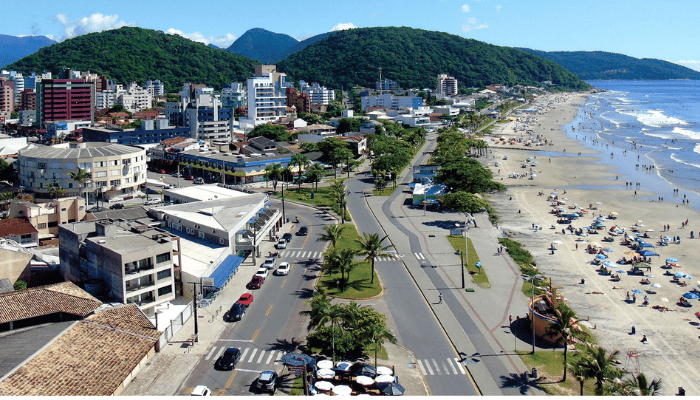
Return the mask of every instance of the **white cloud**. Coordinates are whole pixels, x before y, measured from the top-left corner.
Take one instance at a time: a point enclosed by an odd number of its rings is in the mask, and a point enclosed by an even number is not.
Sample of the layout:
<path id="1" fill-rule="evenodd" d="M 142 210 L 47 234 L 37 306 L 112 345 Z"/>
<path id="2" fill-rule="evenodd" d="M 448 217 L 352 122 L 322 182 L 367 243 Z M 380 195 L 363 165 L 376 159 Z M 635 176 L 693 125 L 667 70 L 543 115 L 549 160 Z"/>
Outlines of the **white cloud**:
<path id="1" fill-rule="evenodd" d="M 351 29 L 355 29 L 357 28 L 354 24 L 350 23 L 339 23 L 331 29 L 331 32 L 336 31 L 346 30 Z"/>
<path id="2" fill-rule="evenodd" d="M 502 7 L 501 5 L 497 5 L 496 7 L 496 11 L 499 12 L 500 12 L 500 11 Z"/>
<path id="3" fill-rule="evenodd" d="M 697 71 L 700 71 L 700 60 L 680 60 L 676 62 L 674 63 L 676 63 Z M 668 62 L 672 62 L 674 61 L 670 61 Z"/>
<path id="4" fill-rule="evenodd" d="M 188 33 L 184 33 L 183 31 L 171 28 L 164 32 L 173 35 L 178 35 L 196 42 L 202 43 L 206 45 L 213 44 L 219 47 L 226 48 L 230 46 L 236 38 L 236 36 L 230 33 L 215 38 L 212 36 L 207 37 L 199 32 Z"/>
<path id="5" fill-rule="evenodd" d="M 236 36 L 230 33 L 228 33 L 225 35 L 219 36 L 212 41 L 219 47 L 223 47 L 226 48 L 230 46 L 236 39 Z"/>
<path id="6" fill-rule="evenodd" d="M 63 26 L 64 30 L 60 40 L 66 39 L 92 32 L 98 32 L 106 30 L 117 29 L 126 26 L 136 26 L 135 22 L 127 22 L 120 20 L 117 14 L 111 15 L 105 15 L 97 13 L 71 21 L 68 15 L 63 13 L 59 13 L 54 16 L 55 21 L 59 22 Z"/>
<path id="7" fill-rule="evenodd" d="M 471 30 L 476 30 L 485 29 L 489 27 L 488 23 L 483 23 L 478 25 L 469 23 L 471 24 L 466 24 L 462 26 L 462 30 L 466 32 L 473 31 Z"/>
<path id="8" fill-rule="evenodd" d="M 468 23 L 469 21 L 469 24 L 473 25 L 477 23 L 477 18 L 471 17 L 473 18 L 469 18 Z"/>
<path id="9" fill-rule="evenodd" d="M 470 6 L 466 4 L 463 4 L 461 8 L 463 12 L 469 12 L 470 10 Z"/>

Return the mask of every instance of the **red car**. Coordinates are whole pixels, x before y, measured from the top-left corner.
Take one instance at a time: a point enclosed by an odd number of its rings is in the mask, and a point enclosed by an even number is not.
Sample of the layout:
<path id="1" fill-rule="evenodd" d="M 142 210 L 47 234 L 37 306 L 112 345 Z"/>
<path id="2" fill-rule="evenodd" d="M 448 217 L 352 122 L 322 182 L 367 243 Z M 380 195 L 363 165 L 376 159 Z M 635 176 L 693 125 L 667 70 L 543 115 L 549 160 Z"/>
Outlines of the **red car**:
<path id="1" fill-rule="evenodd" d="M 189 175 L 184 178 L 187 180 L 193 180 L 196 178 L 192 175 Z"/>
<path id="2" fill-rule="evenodd" d="M 166 171 L 163 169 L 161 169 L 157 172 L 161 174 L 166 174 Z"/>
<path id="3" fill-rule="evenodd" d="M 250 289 L 259 289 L 262 285 L 264 282 L 265 278 L 256 275 L 252 277 L 251 281 L 247 284 L 247 288 Z"/>
<path id="4" fill-rule="evenodd" d="M 253 302 L 253 295 L 249 293 L 244 293 L 246 294 L 241 295 L 237 302 L 242 304 L 248 306 Z"/>

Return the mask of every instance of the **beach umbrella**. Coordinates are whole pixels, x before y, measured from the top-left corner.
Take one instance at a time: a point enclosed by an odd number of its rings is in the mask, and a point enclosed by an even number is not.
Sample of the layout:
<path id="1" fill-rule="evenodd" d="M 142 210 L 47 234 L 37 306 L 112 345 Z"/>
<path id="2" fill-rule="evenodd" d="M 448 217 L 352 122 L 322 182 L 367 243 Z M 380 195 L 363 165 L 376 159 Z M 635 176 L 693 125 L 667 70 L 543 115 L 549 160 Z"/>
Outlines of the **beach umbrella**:
<path id="1" fill-rule="evenodd" d="M 352 362 L 346 361 L 342 361 L 337 364 L 335 369 L 341 371 L 348 371 L 353 364 Z"/>
<path id="2" fill-rule="evenodd" d="M 338 396 L 350 396 L 352 392 L 352 388 L 350 386 L 346 385 L 335 385 L 332 390 L 333 394 L 337 395 Z"/>
<path id="3" fill-rule="evenodd" d="M 647 278 L 655 278 L 655 275 L 647 275 Z"/>
<path id="4" fill-rule="evenodd" d="M 317 372 L 317 377 L 320 379 L 330 379 L 334 378 L 336 374 L 334 370 L 327 368 L 323 368 L 325 369 L 319 369 Z"/>
<path id="5" fill-rule="evenodd" d="M 608 248 L 607 248 L 602 251 L 606 252 L 613 252 L 613 250 Z"/>
<path id="6" fill-rule="evenodd" d="M 616 212 L 610 212 L 610 215 L 616 216 L 620 215 Z"/>
<path id="7" fill-rule="evenodd" d="M 661 288 L 662 286 L 661 284 L 655 283 L 650 286 L 656 288 Z"/>
<path id="8" fill-rule="evenodd" d="M 386 395 L 399 396 L 404 394 L 405 393 L 405 389 L 400 385 L 399 384 L 394 382 L 389 382 L 391 383 L 387 383 L 379 385 L 378 384 L 378 388 L 382 393 Z"/>
<path id="9" fill-rule="evenodd" d="M 317 381 L 314 385 L 318 390 L 324 391 L 328 391 L 332 390 L 335 386 L 334 384 L 328 381 L 324 381 L 320 380 L 321 381 Z"/>
<path id="10" fill-rule="evenodd" d="M 616 271 L 617 273 L 626 274 L 626 271 L 622 270 L 618 270 Z"/>
<path id="11" fill-rule="evenodd" d="M 385 366 L 378 366 L 376 370 L 377 374 L 382 375 L 393 375 L 393 371 L 392 369 Z"/>
<path id="12" fill-rule="evenodd" d="M 643 294 L 643 291 L 638 289 L 633 289 L 632 292 L 639 294 Z"/>
<path id="13" fill-rule="evenodd" d="M 568 198 L 564 198 L 565 201 L 570 201 L 570 199 Z"/>
<path id="14" fill-rule="evenodd" d="M 330 360 L 321 360 L 317 362 L 316 365 L 319 369 L 332 369 L 333 367 L 333 362 Z"/>
<path id="15" fill-rule="evenodd" d="M 678 262 L 678 260 L 676 258 L 670 257 L 665 260 L 668 262 Z"/>
<path id="16" fill-rule="evenodd" d="M 390 374 L 383 374 L 381 375 L 380 375 L 375 378 L 375 382 L 377 382 L 377 384 L 382 383 L 396 382 L 394 381 L 396 380 L 394 376 Z"/>
<path id="17" fill-rule="evenodd" d="M 559 240 L 555 240 L 551 242 L 554 244 L 562 244 L 563 242 Z"/>
<path id="18" fill-rule="evenodd" d="M 669 301 L 667 298 L 663 297 L 659 300 L 666 302 L 670 302 Z"/>
<path id="19" fill-rule="evenodd" d="M 615 265 L 612 262 L 608 261 L 603 261 L 603 265 L 609 268 L 614 268 Z"/>
<path id="20" fill-rule="evenodd" d="M 658 256 L 660 255 L 652 251 L 648 250 L 643 250 L 639 252 L 641 256 L 647 257 L 648 256 Z"/>
<path id="21" fill-rule="evenodd" d="M 361 376 L 363 375 L 356 377 L 356 379 L 355 379 L 357 383 L 363 386 L 369 386 L 373 384 L 374 384 L 375 380 L 373 378 L 366 376 Z"/>
<path id="22" fill-rule="evenodd" d="M 674 277 L 680 278 L 684 276 L 682 275 L 686 275 L 685 274 L 679 271 L 674 274 L 676 276 Z"/>
<path id="23" fill-rule="evenodd" d="M 692 300 L 699 299 L 700 297 L 698 294 L 691 292 L 686 292 L 688 293 L 684 293 L 683 296 L 684 298 Z"/>
<path id="24" fill-rule="evenodd" d="M 597 254 L 596 257 L 597 259 L 602 260 L 606 260 L 608 257 L 603 254 Z"/>

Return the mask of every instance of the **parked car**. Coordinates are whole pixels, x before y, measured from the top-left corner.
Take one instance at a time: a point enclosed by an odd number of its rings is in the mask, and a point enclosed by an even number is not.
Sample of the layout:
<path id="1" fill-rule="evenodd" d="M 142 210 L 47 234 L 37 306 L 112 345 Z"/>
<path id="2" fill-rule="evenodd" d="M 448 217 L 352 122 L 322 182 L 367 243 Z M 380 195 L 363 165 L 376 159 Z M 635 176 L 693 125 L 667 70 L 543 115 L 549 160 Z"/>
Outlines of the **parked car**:
<path id="1" fill-rule="evenodd" d="M 288 232 L 288 233 L 283 234 L 282 239 L 287 240 L 285 241 L 290 242 L 292 238 L 292 234 Z"/>
<path id="2" fill-rule="evenodd" d="M 272 269 L 275 267 L 275 263 L 276 261 L 275 257 L 266 257 L 265 261 L 261 267 L 262 268 Z"/>
<path id="3" fill-rule="evenodd" d="M 287 276 L 290 270 L 290 264 L 287 262 L 281 262 L 277 270 L 275 272 L 276 275 L 280 276 L 284 275 Z"/>
<path id="4" fill-rule="evenodd" d="M 259 276 L 263 278 L 267 278 L 269 271 L 267 267 L 262 267 L 264 268 L 260 268 L 255 275 L 255 276 Z"/>
<path id="5" fill-rule="evenodd" d="M 299 236 L 306 236 L 308 233 L 308 228 L 307 226 L 303 226 L 297 231 L 296 235 Z"/>
<path id="6" fill-rule="evenodd" d="M 181 173 L 175 172 L 171 174 L 172 177 L 179 178 L 183 177 L 183 175 Z"/>
<path id="7" fill-rule="evenodd" d="M 151 198 L 145 202 L 145 205 L 152 205 L 161 204 L 162 202 L 163 201 L 159 198 Z"/>
<path id="8" fill-rule="evenodd" d="M 229 321 L 240 321 L 248 308 L 248 304 L 243 304 L 239 302 L 235 302 L 231 307 L 226 315 L 226 319 Z"/>
<path id="9" fill-rule="evenodd" d="M 98 206 L 94 206 L 96 207 L 91 207 L 91 208 L 86 211 L 90 213 L 106 211 L 106 209 Z"/>
<path id="10" fill-rule="evenodd" d="M 237 302 L 245 305 L 248 306 L 253 302 L 253 294 L 249 293 L 244 293 L 246 294 L 241 295 Z"/>
<path id="11" fill-rule="evenodd" d="M 120 203 L 117 203 L 112 205 L 108 208 L 112 210 L 121 209 L 125 208 L 124 204 Z"/>
<path id="12" fill-rule="evenodd" d="M 211 391 L 207 386 L 203 385 L 197 385 L 193 390 L 191 394 L 191 396 L 209 396 L 211 395 Z"/>
<path id="13" fill-rule="evenodd" d="M 237 362 L 240 358 L 241 354 L 239 348 L 227 348 L 222 356 L 218 358 L 215 364 L 215 368 L 223 370 L 231 370 L 235 368 Z"/>
<path id="14" fill-rule="evenodd" d="M 280 239 L 276 245 L 276 248 L 279 249 L 286 249 L 287 245 L 287 241 L 284 239 Z"/>
<path id="15" fill-rule="evenodd" d="M 274 371 L 270 370 L 262 371 L 256 382 L 256 387 L 260 390 L 267 391 L 273 393 L 275 393 L 278 383 L 278 374 Z"/>
<path id="16" fill-rule="evenodd" d="M 248 290 L 249 289 L 259 289 L 262 285 L 263 284 L 265 279 L 263 277 L 256 275 L 254 275 L 251 280 L 247 285 Z"/>
<path id="17" fill-rule="evenodd" d="M 167 173 L 164 169 L 160 169 L 159 171 L 158 169 L 158 173 L 162 174 L 166 174 Z"/>
<path id="18" fill-rule="evenodd" d="M 199 177 L 193 180 L 193 184 L 203 184 L 206 182 L 202 179 L 204 178 Z"/>
<path id="19" fill-rule="evenodd" d="M 192 175 L 189 175 L 184 178 L 187 180 L 193 180 L 196 178 Z"/>

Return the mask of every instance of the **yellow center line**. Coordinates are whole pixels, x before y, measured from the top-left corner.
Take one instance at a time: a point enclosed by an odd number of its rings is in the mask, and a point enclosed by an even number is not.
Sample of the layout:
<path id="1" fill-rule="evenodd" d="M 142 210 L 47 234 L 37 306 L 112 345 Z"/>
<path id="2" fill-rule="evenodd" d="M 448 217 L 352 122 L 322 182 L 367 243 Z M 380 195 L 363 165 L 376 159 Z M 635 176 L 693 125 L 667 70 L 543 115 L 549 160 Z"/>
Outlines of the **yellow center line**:
<path id="1" fill-rule="evenodd" d="M 286 277 L 283 281 L 283 283 L 280 288 L 283 288 L 287 281 L 287 279 Z"/>
<path id="2" fill-rule="evenodd" d="M 265 315 L 266 316 L 268 316 L 273 307 L 273 305 L 271 304 L 268 309 Z M 257 332 L 256 333 L 257 335 Z"/>
<path id="3" fill-rule="evenodd" d="M 225 386 L 225 389 L 229 389 L 232 384 L 235 377 L 237 373 L 237 370 L 234 370 L 231 374 Z"/>
<path id="4" fill-rule="evenodd" d="M 255 340 L 257 337 L 260 331 L 260 328 L 258 328 L 254 334 L 251 340 L 254 341 L 255 341 Z"/>

